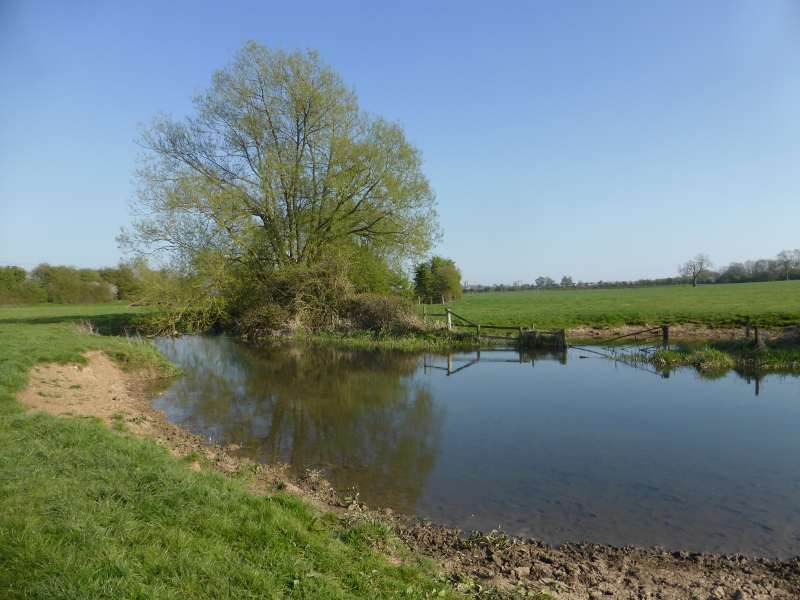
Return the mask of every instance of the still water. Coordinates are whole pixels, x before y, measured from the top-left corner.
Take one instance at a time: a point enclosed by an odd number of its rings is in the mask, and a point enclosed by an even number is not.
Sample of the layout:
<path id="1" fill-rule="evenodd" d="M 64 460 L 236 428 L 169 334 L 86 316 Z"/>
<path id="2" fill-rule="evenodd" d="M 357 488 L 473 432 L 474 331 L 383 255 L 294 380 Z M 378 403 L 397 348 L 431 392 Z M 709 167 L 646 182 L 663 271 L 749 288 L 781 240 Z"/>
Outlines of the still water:
<path id="1" fill-rule="evenodd" d="M 466 530 L 503 531 L 556 544 L 577 541 L 747 555 L 787 559 L 800 554 L 800 378 L 773 374 L 756 381 L 733 373 L 714 379 L 702 378 L 692 369 L 675 371 L 667 378 L 649 369 L 636 368 L 571 348 L 566 355 L 534 355 L 504 350 L 438 355 L 309 346 L 249 345 L 223 337 L 197 337 L 156 340 L 159 348 L 188 374 L 152 403 L 172 421 L 219 444 L 242 444 L 242 454 L 264 463 L 288 463 L 296 476 L 318 468 L 344 496 L 356 493 L 369 506 L 386 507 Z"/>

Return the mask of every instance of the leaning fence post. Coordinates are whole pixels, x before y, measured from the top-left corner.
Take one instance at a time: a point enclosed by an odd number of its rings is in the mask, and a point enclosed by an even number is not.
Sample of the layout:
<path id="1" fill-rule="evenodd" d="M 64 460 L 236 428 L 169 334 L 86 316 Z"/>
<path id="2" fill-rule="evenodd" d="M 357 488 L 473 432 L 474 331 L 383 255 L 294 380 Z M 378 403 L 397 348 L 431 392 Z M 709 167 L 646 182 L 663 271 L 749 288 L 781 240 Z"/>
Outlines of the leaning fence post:
<path id="1" fill-rule="evenodd" d="M 452 321 L 451 312 L 449 308 L 446 308 L 446 320 L 447 330 L 448 332 L 452 331 Z"/>
<path id="2" fill-rule="evenodd" d="M 665 325 L 662 326 L 663 339 L 663 341 L 662 339 L 664 349 L 668 349 L 669 347 L 669 326 Z"/>

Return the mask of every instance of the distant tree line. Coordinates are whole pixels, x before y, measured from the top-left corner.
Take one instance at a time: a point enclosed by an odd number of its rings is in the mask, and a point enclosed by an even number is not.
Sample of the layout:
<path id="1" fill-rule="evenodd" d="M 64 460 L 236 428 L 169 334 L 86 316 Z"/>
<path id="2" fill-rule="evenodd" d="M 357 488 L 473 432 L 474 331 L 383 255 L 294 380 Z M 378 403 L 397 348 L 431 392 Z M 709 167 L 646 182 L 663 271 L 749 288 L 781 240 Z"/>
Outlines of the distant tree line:
<path id="1" fill-rule="evenodd" d="M 800 249 L 782 251 L 773 259 L 749 260 L 743 263 L 733 262 L 717 271 L 711 269 L 713 265 L 706 254 L 700 254 L 678 267 L 679 276 L 675 277 L 621 281 L 574 282 L 571 277 L 564 276 L 560 283 L 549 277 L 538 277 L 533 284 L 524 284 L 518 281 L 511 285 L 497 284 L 491 286 L 477 285 L 465 286 L 465 292 L 476 293 L 499 291 L 519 291 L 534 290 L 615 288 L 702 284 L 763 282 L 781 280 L 800 280 Z"/>
<path id="2" fill-rule="evenodd" d="M 136 274 L 133 267 L 123 264 L 113 268 L 91 269 L 80 269 L 70 266 L 54 266 L 43 263 L 29 271 L 17 266 L 0 267 L 0 305 L 22 305 L 49 302 L 63 304 L 81 304 L 105 302 L 113 300 L 138 300 L 142 290 L 141 274 Z"/>

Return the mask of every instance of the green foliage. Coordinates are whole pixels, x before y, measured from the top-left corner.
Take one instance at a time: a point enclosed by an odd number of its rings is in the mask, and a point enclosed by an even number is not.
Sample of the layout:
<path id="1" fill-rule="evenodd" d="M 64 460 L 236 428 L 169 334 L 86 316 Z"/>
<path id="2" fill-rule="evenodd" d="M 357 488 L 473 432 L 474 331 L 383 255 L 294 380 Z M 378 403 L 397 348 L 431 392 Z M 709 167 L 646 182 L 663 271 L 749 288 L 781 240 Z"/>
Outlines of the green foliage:
<path id="1" fill-rule="evenodd" d="M 102 281 L 98 272 L 90 269 L 78 269 L 67 266 L 53 266 L 43 263 L 33 269 L 30 277 L 45 290 L 47 302 L 63 304 L 82 304 L 104 302 L 116 299 L 109 284 Z"/>
<path id="2" fill-rule="evenodd" d="M 34 304 L 46 301 L 46 292 L 42 289 L 33 281 L 28 279 L 26 271 L 20 267 L 12 266 L 8 266 L 0 268 L 0 305 Z"/>
<path id="3" fill-rule="evenodd" d="M 700 348 L 680 346 L 655 353 L 652 361 L 658 368 L 666 369 L 688 365 L 711 374 L 723 374 L 732 369 L 751 371 L 779 370 L 784 371 L 800 371 L 800 339 L 790 339 L 784 338 L 768 342 L 762 347 L 756 347 L 753 340 L 743 338 L 731 341 L 713 342 L 707 347 Z"/>
<path id="4" fill-rule="evenodd" d="M 416 295 L 427 303 L 437 303 L 443 301 L 447 302 L 460 299 L 462 295 L 461 278 L 461 272 L 456 266 L 453 260 L 435 256 L 428 261 L 418 264 L 415 268 L 414 279 Z"/>
<path id="5" fill-rule="evenodd" d="M 251 339 L 267 337 L 271 337 L 277 332 L 286 328 L 290 318 L 290 314 L 287 309 L 274 302 L 269 303 L 249 309 L 237 320 L 235 330 L 238 334 Z"/>
<path id="6" fill-rule="evenodd" d="M 135 271 L 131 266 L 121 262 L 117 267 L 100 269 L 98 273 L 101 279 L 116 288 L 117 299 L 134 301 L 140 299 L 143 293 L 142 283 Z"/>
<path id="7" fill-rule="evenodd" d="M 316 300 L 326 293 L 338 299 L 341 286 L 322 292 L 296 282 L 296 274 L 348 254 L 356 260 L 347 274 L 356 291 L 384 293 L 395 285 L 394 265 L 425 253 L 439 237 L 433 192 L 421 171 L 421 152 L 406 140 L 401 126 L 361 112 L 354 91 L 314 52 L 271 50 L 249 41 L 237 54 L 234 62 L 214 74 L 210 88 L 193 99 L 197 115 L 179 123 L 161 114 L 142 132 L 143 166 L 137 173 L 138 190 L 135 208 L 139 217 L 118 239 L 127 250 L 166 252 L 172 269 L 183 277 L 194 277 L 225 313 L 235 316 L 271 299 L 312 323 L 325 322 L 337 308 L 324 309 Z M 299 290 L 301 296 L 290 301 L 275 299 L 275 292 L 287 288 Z"/>
<path id="8" fill-rule="evenodd" d="M 348 264 L 347 275 L 353 284 L 356 293 L 386 294 L 399 292 L 408 288 L 409 284 L 401 269 L 392 267 L 387 260 L 377 255 L 369 246 L 354 244 L 339 249 L 339 256 Z"/>

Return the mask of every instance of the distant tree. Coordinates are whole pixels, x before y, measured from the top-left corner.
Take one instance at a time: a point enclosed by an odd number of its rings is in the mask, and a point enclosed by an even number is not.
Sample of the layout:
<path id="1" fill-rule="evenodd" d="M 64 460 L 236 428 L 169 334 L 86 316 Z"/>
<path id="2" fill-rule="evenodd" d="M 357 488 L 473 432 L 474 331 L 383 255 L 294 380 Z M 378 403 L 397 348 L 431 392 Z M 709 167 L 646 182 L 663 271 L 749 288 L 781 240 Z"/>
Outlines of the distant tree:
<path id="1" fill-rule="evenodd" d="M 548 288 L 554 286 L 555 282 L 552 278 L 548 277 L 543 277 L 539 276 L 535 281 L 536 288 Z"/>
<path id="2" fill-rule="evenodd" d="M 757 260 L 749 260 L 744 263 L 744 265 L 748 273 L 756 280 L 770 280 L 764 276 L 776 272 L 777 268 L 775 260 L 765 259 L 761 259 Z"/>
<path id="3" fill-rule="evenodd" d="M 800 249 L 796 249 L 791 251 L 785 250 L 781 251 L 777 256 L 775 262 L 781 274 L 788 280 L 791 273 L 800 266 Z"/>
<path id="4" fill-rule="evenodd" d="M 428 261 L 418 264 L 415 269 L 414 280 L 416 294 L 424 300 L 428 298 L 436 299 L 441 298 L 448 301 L 460 299 L 462 295 L 461 278 L 461 272 L 456 266 L 453 260 L 435 256 Z"/>
<path id="5" fill-rule="evenodd" d="M 131 265 L 121 261 L 118 266 L 113 268 L 104 268 L 99 270 L 99 275 L 101 280 L 113 286 L 116 290 L 117 299 L 122 300 L 139 300 L 143 294 L 142 283 L 135 269 L 137 265 L 134 261 Z"/>
<path id="6" fill-rule="evenodd" d="M 691 278 L 692 286 L 696 287 L 698 278 L 704 270 L 706 270 L 713 266 L 713 264 L 707 254 L 700 253 L 692 259 L 683 264 L 678 266 L 678 271 L 682 276 Z"/>
<path id="7" fill-rule="evenodd" d="M 98 272 L 90 269 L 78 269 L 68 266 L 52 266 L 43 262 L 32 270 L 31 277 L 46 293 L 46 300 L 49 302 L 65 304 L 79 304 L 105 302 L 113 299 L 111 287 L 108 283 L 101 281 Z"/>
<path id="8" fill-rule="evenodd" d="M 5 289 L 13 289 L 27 279 L 27 272 L 22 268 L 14 266 L 8 266 L 0 268 L 0 288 Z"/>
<path id="9" fill-rule="evenodd" d="M 575 285 L 571 276 L 563 276 L 560 285 L 563 287 L 571 288 Z"/>
<path id="10" fill-rule="evenodd" d="M 14 266 L 8 266 L 4 267 L 0 267 L 0 305 L 31 304 L 35 304 L 45 300 L 45 293 L 35 282 L 28 278 L 27 272 L 20 267 Z"/>

